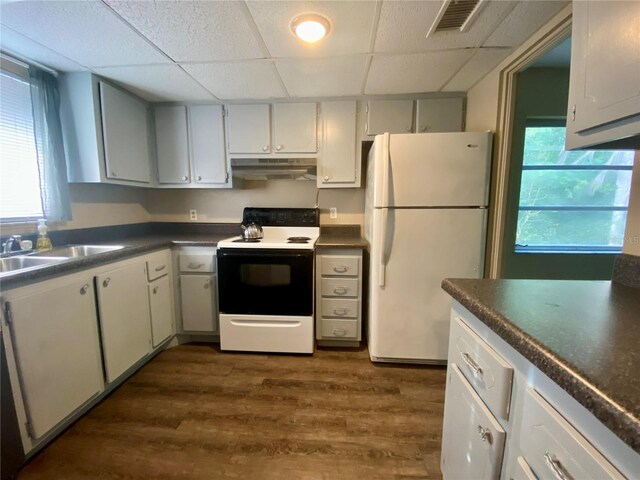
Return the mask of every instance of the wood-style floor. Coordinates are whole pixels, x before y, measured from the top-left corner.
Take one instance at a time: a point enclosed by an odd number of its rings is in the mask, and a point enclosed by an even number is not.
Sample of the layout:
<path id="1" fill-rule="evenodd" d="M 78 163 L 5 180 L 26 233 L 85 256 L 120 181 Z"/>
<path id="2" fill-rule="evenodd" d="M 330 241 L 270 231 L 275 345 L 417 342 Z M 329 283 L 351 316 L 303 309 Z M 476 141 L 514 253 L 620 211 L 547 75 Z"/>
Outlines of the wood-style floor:
<path id="1" fill-rule="evenodd" d="M 183 345 L 161 353 L 33 459 L 21 472 L 18 480 L 39 479 L 256 479 L 303 480 L 337 479 L 413 479 L 440 478 L 439 461 L 446 370 L 442 367 L 377 366 L 372 364 L 365 349 L 355 351 L 319 350 L 312 356 L 242 354 L 222 353 L 212 345 Z"/>

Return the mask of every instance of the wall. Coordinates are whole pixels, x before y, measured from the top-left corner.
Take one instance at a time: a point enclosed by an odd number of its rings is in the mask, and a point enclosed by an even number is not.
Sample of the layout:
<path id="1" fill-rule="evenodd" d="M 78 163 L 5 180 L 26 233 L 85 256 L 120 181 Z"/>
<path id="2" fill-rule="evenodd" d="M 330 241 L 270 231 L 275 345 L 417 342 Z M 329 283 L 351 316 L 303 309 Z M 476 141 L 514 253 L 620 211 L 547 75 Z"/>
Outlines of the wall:
<path id="1" fill-rule="evenodd" d="M 640 256 L 640 151 L 636 152 L 633 173 L 630 200 L 627 217 L 627 222 L 625 234 L 625 239 L 623 248 L 623 252 L 632 255 Z"/>
<path id="2" fill-rule="evenodd" d="M 102 184 L 69 184 L 72 206 L 72 221 L 59 223 L 50 225 L 51 230 L 62 230 L 124 224 L 149 222 L 151 218 L 146 207 L 146 189 Z M 36 233 L 35 223 L 31 225 L 20 224 L 14 225 L 2 225 L 2 236 L 17 234 Z"/>
<path id="3" fill-rule="evenodd" d="M 259 207 L 302 207 L 309 208 L 315 205 L 317 190 L 315 182 L 309 181 L 279 180 L 246 181 L 242 187 L 230 190 L 156 189 L 146 191 L 146 206 L 152 221 L 189 222 L 189 209 L 196 209 L 198 214 L 198 222 L 229 222 L 236 223 L 241 221 L 243 208 L 248 206 Z M 364 188 L 358 189 L 320 189 L 319 204 L 321 210 L 321 223 L 362 224 L 364 207 Z M 338 208 L 338 219 L 329 219 L 329 207 Z"/>

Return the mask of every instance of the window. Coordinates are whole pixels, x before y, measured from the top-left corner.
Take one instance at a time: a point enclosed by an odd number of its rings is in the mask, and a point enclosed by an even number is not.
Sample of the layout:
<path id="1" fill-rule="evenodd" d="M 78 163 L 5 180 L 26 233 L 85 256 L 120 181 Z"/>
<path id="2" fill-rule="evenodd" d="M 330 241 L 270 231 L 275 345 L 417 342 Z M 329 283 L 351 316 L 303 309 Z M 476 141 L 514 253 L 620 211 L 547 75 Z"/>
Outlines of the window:
<path id="1" fill-rule="evenodd" d="M 564 150 L 565 126 L 527 126 L 525 133 L 525 139 L 516 237 L 516 252 L 620 252 L 623 243 L 634 155 L 634 151 L 576 151 L 568 152 Z"/>
<path id="2" fill-rule="evenodd" d="M 24 222 L 43 217 L 38 166 L 30 90 L 29 82 L 18 75 L 5 70 L 0 70 L 0 221 L 5 222 Z"/>

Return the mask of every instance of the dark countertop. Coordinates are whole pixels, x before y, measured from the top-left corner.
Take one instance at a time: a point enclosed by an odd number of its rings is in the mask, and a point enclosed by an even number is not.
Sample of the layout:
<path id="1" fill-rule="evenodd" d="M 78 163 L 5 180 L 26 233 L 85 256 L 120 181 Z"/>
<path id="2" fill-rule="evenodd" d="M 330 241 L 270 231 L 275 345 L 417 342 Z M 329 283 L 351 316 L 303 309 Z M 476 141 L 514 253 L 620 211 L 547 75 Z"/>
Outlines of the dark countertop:
<path id="1" fill-rule="evenodd" d="M 91 244 L 108 245 L 123 245 L 125 248 L 109 252 L 83 257 L 70 258 L 64 261 L 45 266 L 41 268 L 8 274 L 0 279 L 0 289 L 5 290 L 21 286 L 37 281 L 45 280 L 57 276 L 87 269 L 142 254 L 175 246 L 217 246 L 217 242 L 232 235 L 228 233 L 179 233 L 175 234 L 150 234 L 126 238 L 103 241 L 95 241 Z M 42 256 L 48 255 L 43 251 Z M 51 255 L 55 255 L 54 251 Z"/>
<path id="2" fill-rule="evenodd" d="M 321 226 L 320 235 L 316 243 L 316 248 L 361 248 L 368 249 L 369 245 L 367 241 L 361 236 L 360 229 L 360 225 L 325 225 Z"/>
<path id="3" fill-rule="evenodd" d="M 640 351 L 638 340 L 640 336 L 640 289 L 605 281 L 518 280 L 444 279 L 442 288 L 586 408 L 616 435 L 637 452 L 640 452 Z"/>

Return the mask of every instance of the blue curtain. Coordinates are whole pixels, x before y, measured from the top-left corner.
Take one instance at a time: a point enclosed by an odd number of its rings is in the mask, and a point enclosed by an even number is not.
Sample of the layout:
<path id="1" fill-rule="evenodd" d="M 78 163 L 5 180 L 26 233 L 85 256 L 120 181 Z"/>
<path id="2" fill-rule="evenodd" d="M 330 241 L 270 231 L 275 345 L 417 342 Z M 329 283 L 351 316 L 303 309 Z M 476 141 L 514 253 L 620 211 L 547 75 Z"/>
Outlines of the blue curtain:
<path id="1" fill-rule="evenodd" d="M 34 125 L 40 182 L 41 197 L 44 215 L 51 222 L 71 220 L 71 208 L 67 176 L 66 161 L 59 110 L 60 102 L 57 80 L 53 75 L 30 65 L 29 69 Z"/>

